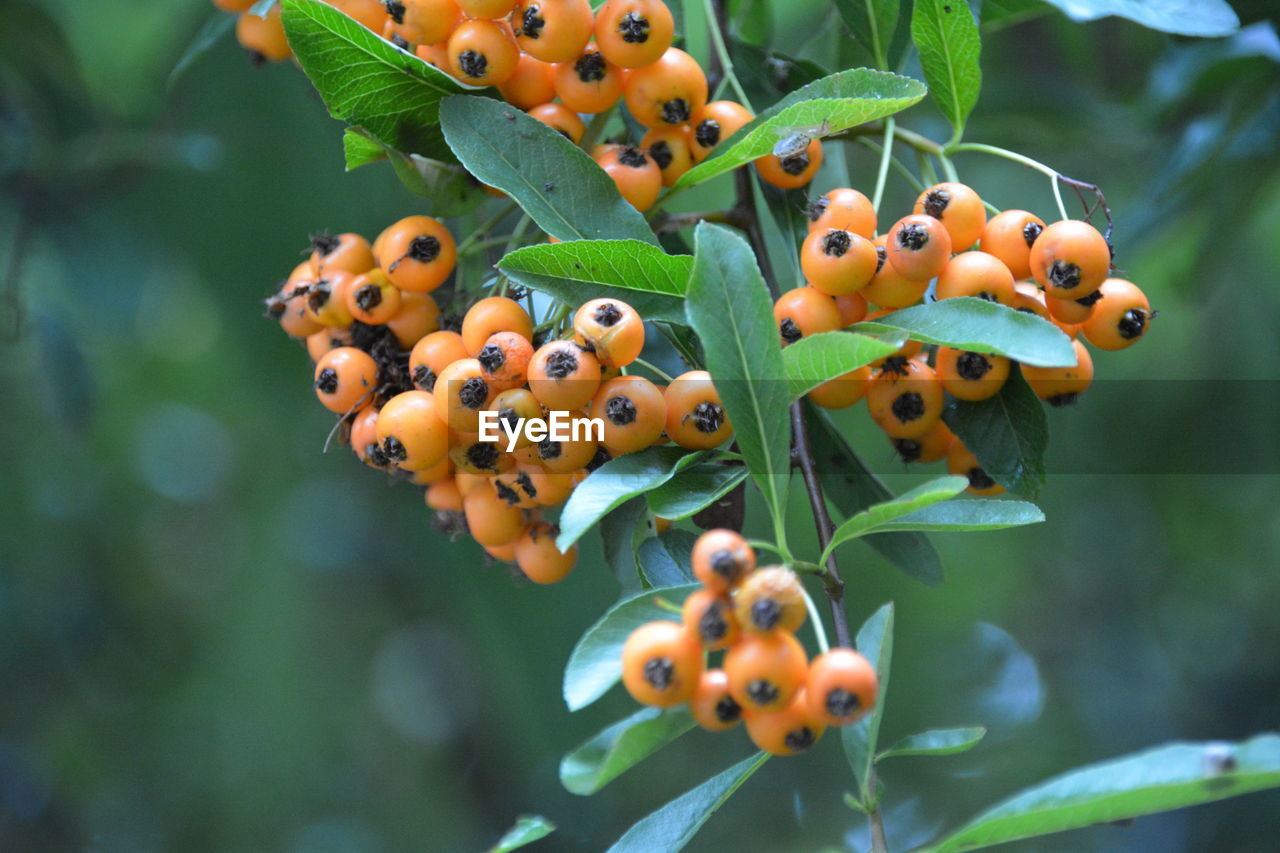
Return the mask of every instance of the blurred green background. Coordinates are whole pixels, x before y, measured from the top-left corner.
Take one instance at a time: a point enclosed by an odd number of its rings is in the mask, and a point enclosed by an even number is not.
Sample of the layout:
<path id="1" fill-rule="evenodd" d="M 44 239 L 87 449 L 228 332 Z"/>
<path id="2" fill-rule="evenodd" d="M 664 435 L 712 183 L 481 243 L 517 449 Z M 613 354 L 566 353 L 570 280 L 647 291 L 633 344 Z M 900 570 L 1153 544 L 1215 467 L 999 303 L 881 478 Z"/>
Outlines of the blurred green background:
<path id="1" fill-rule="evenodd" d="M 745 735 L 692 734 L 584 802 L 557 783 L 558 756 L 635 706 L 620 691 L 571 716 L 560 698 L 560 670 L 575 640 L 618 592 L 593 536 L 572 578 L 545 590 L 518 582 L 469 543 L 442 540 L 412 488 L 394 488 L 341 452 L 319 453 L 332 417 L 313 400 L 307 356 L 261 316 L 259 301 L 294 264 L 308 234 L 326 228 L 369 233 L 418 208 L 383 165 L 342 173 L 340 132 L 295 66 L 254 69 L 228 37 L 167 88 L 168 73 L 211 11 L 205 1 L 7 0 L 0 8 L 0 378 L 0 851 L 481 851 L 521 813 L 544 813 L 562 828 L 533 850 L 600 851 L 641 815 L 750 752 Z M 1096 357 L 1100 384 L 1076 409 L 1051 412 L 1053 477 L 1041 500 L 1050 523 L 1009 533 L 938 539 L 950 574 L 945 586 L 925 589 L 855 545 L 844 556 L 855 622 L 889 599 L 898 602 L 898 637 L 885 741 L 931 726 L 987 724 L 988 741 L 965 756 L 887 764 L 889 834 L 897 849 L 921 842 L 1021 786 L 1067 768 L 1169 739 L 1238 738 L 1280 725 L 1280 463 L 1277 459 L 1280 268 L 1280 44 L 1265 18 L 1273 2 L 1235 3 L 1247 28 L 1234 38 L 1208 42 L 1167 37 L 1115 19 L 1079 26 L 1054 13 L 990 33 L 984 51 L 985 90 L 969 137 L 1022 151 L 1104 187 L 1117 217 L 1118 264 L 1148 291 L 1161 315 L 1141 347 Z M 707 826 L 690 850 L 799 851 L 865 848 L 864 820 L 839 801 L 850 780 L 836 736 L 805 758 L 769 762 Z M 1280 834 L 1280 793 L 1009 847 L 1016 850 L 1272 851 Z M 834 66 L 840 32 L 825 3 L 792 1 L 739 8 L 779 49 Z M 1046 180 L 1007 163 L 964 156 L 960 173 L 998 206 L 1053 210 Z M 861 411 L 846 419 L 856 442 L 895 488 L 910 483 Z M 854 148 L 847 164 L 854 185 L 870 190 L 872 155 Z M 903 119 L 915 129 L 945 135 L 928 104 Z M 812 542 L 802 495 L 794 493 L 794 537 Z M 904 210 L 914 193 L 891 178 L 888 204 Z M 814 185 L 834 187 L 839 166 Z"/>

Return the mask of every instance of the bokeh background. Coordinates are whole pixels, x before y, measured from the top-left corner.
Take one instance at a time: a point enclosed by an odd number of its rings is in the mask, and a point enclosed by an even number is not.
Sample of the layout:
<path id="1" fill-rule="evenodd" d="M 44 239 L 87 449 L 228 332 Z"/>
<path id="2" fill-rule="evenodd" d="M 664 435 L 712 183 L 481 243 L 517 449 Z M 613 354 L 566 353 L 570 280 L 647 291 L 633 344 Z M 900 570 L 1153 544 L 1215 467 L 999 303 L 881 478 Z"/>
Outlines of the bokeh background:
<path id="1" fill-rule="evenodd" d="M 571 579 L 548 590 L 518 582 L 469 543 L 444 541 L 411 487 L 393 488 L 342 452 L 319 452 L 332 419 L 312 398 L 306 354 L 261 317 L 259 301 L 294 264 L 308 233 L 327 228 L 370 233 L 419 208 L 384 165 L 343 174 L 340 133 L 295 66 L 257 68 L 225 37 L 170 85 L 169 71 L 212 11 L 204 0 L 9 0 L 0 6 L 0 467 L 0 849 L 16 851 L 481 851 L 521 813 L 543 813 L 562 827 L 534 850 L 600 851 L 641 815 L 750 752 L 745 735 L 690 735 L 584 802 L 558 785 L 558 757 L 634 706 L 620 691 L 571 716 L 560 698 L 560 670 L 576 638 L 617 595 L 594 536 Z M 985 88 L 969 137 L 1017 149 L 1103 186 L 1116 213 L 1119 262 L 1161 312 L 1142 346 L 1097 358 L 1099 385 L 1076 409 L 1050 412 L 1052 480 L 1040 499 L 1050 522 L 1030 529 L 937 540 L 949 570 L 945 585 L 926 589 L 854 545 L 844 558 L 855 622 L 889 599 L 898 603 L 897 649 L 884 740 L 931 726 L 987 724 L 988 741 L 965 756 L 887 764 L 889 834 L 897 848 L 919 843 L 1017 788 L 1064 769 L 1170 739 L 1239 738 L 1280 725 L 1280 462 L 1277 458 L 1280 270 L 1280 51 L 1266 0 L 1235 3 L 1247 27 L 1236 37 L 1208 42 L 1168 37 L 1116 19 L 1077 26 L 1056 13 L 992 31 L 984 49 Z M 864 848 L 863 820 L 839 801 L 850 780 L 836 737 L 803 759 L 770 761 L 705 828 L 690 850 L 799 851 Z M 1272 793 L 1009 848 L 1018 850 L 1271 851 L 1280 835 L 1280 794 Z M 735 5 L 748 33 L 833 68 L 842 37 L 825 2 Z M 1046 180 L 1007 163 L 965 155 L 960 173 L 998 206 L 1053 210 Z M 897 488 L 910 483 L 862 412 L 846 419 L 853 440 Z M 872 154 L 853 148 L 814 186 L 873 183 Z M 939 137 L 941 122 L 926 104 L 904 120 Z M 795 493 L 793 536 L 808 543 L 807 508 Z M 902 210 L 914 193 L 891 177 L 888 203 Z"/>

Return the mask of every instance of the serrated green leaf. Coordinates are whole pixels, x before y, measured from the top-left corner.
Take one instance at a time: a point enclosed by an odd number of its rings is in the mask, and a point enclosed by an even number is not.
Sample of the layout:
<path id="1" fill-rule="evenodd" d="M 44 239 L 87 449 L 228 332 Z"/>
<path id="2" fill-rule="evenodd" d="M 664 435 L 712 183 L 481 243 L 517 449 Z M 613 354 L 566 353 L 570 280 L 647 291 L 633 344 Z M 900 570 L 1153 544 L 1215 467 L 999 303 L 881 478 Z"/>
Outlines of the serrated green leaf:
<path id="1" fill-rule="evenodd" d="M 722 142 L 713 155 L 684 174 L 676 183 L 676 187 L 690 186 L 703 182 L 772 152 L 779 140 L 796 129 L 823 127 L 828 134 L 837 133 L 858 125 L 894 114 L 918 102 L 925 94 L 925 87 L 916 80 L 885 72 L 862 68 L 837 72 L 796 90 L 759 114 L 756 119 Z"/>
<path id="2" fill-rule="evenodd" d="M 216 9 L 212 16 L 205 21 L 175 64 L 167 80 L 166 86 L 171 89 L 191 65 L 231 31 L 234 26 L 236 17 Z"/>
<path id="3" fill-rule="evenodd" d="M 477 179 L 510 195 L 545 233 L 561 241 L 593 239 L 639 240 L 657 246 L 657 239 L 641 214 L 621 197 L 613 180 L 583 151 L 557 131 L 515 107 L 485 97 L 455 95 L 445 99 L 439 115 L 446 138 L 455 155 Z"/>
<path id="4" fill-rule="evenodd" d="M 767 753 L 761 752 L 738 763 L 668 803 L 632 826 L 606 853 L 676 853 L 684 848 L 703 825 L 724 803 L 769 757 Z"/>
<path id="5" fill-rule="evenodd" d="M 1211 742 L 1169 744 L 1073 770 L 1014 795 L 935 844 L 921 849 L 921 853 L 951 853 L 984 848 L 1004 843 L 1206 803 L 1259 790 L 1280 787 L 1280 735 L 1267 733 L 1239 743 Z"/>
<path id="6" fill-rule="evenodd" d="M 675 618 L 673 614 L 659 604 L 662 600 L 679 607 L 689 593 L 700 587 L 697 583 L 643 591 L 622 599 L 612 607 L 582 635 L 571 654 L 565 668 L 563 694 L 569 710 L 576 711 L 594 702 L 608 691 L 621 677 L 621 650 L 631 631 L 650 621 Z"/>
<path id="7" fill-rule="evenodd" d="M 905 756 L 946 755 L 961 753 L 973 748 L 984 738 L 987 731 L 985 727 L 966 727 L 962 728 L 934 729 L 905 737 L 877 756 L 875 760 L 879 762 L 888 758 Z"/>
<path id="8" fill-rule="evenodd" d="M 561 512 L 559 521 L 560 533 L 557 538 L 557 545 L 563 553 L 603 516 L 627 500 L 638 496 L 667 481 L 676 473 L 702 459 L 704 454 L 672 446 L 660 446 L 615 458 L 598 468 L 576 487 Z"/>
<path id="9" fill-rule="evenodd" d="M 488 853 L 507 853 L 528 845 L 549 835 L 556 829 L 556 825 L 542 816 L 526 815 L 518 818 L 516 823 Z"/>
<path id="10" fill-rule="evenodd" d="M 979 62 L 981 43 L 978 27 L 965 0 L 915 0 L 911 28 L 912 38 L 917 48 L 931 97 L 959 136 L 978 98 L 981 87 L 981 71 Z"/>
<path id="11" fill-rule="evenodd" d="M 886 67 L 889 48 L 897 22 L 899 11 L 899 0 L 836 0 L 835 4 L 846 26 L 858 41 L 866 48 L 881 67 Z"/>
<path id="12" fill-rule="evenodd" d="M 999 393 L 986 400 L 974 402 L 956 400 L 949 403 L 943 414 L 944 420 L 952 431 L 977 458 L 981 467 L 995 481 L 1014 493 L 1034 497 L 1045 482 L 1044 454 L 1048 443 L 1048 425 L 1042 404 L 1018 371 L 1013 370 Z"/>
<path id="13" fill-rule="evenodd" d="M 704 463 L 686 469 L 661 486 L 647 493 L 649 508 L 654 515 L 673 520 L 690 517 L 718 500 L 748 477 L 748 470 L 743 466 L 712 463 Z"/>
<path id="14" fill-rule="evenodd" d="M 1036 366 L 1074 366 L 1076 358 L 1071 339 L 1051 323 L 1033 314 L 974 297 L 957 297 L 905 308 L 884 316 L 875 321 L 855 324 L 849 329 L 867 334 L 883 334 L 893 329 L 905 330 L 916 340 L 970 351 L 1003 355 L 1015 360 Z"/>
<path id="15" fill-rule="evenodd" d="M 440 102 L 446 95 L 465 91 L 458 83 L 423 60 L 392 45 L 329 4 L 317 0 L 282 0 L 283 23 L 294 55 L 334 117 L 364 128 L 370 135 L 394 149 L 448 161 L 453 160 L 438 126 Z"/>
<path id="16" fill-rule="evenodd" d="M 628 303 L 647 319 L 685 323 L 684 298 L 694 259 L 686 255 L 670 255 L 650 243 L 633 240 L 575 240 L 566 242 L 528 246 L 509 253 L 498 262 L 498 268 L 509 277 L 527 287 L 548 293 L 573 306 L 595 298 L 615 298 Z"/>
<path id="17" fill-rule="evenodd" d="M 1240 25 L 1238 16 L 1225 0 L 1046 0 L 1077 21 L 1088 21 L 1112 15 L 1126 18 L 1154 30 L 1188 36 L 1215 37 L 1230 35 L 1238 30 Z"/>
<path id="18" fill-rule="evenodd" d="M 870 505 L 893 499 L 893 495 L 873 472 L 869 470 L 825 411 L 806 405 L 806 417 L 810 426 L 810 442 L 826 495 L 847 519 Z M 940 558 L 926 536 L 917 532 L 889 532 L 869 535 L 861 539 L 893 565 L 908 575 L 928 585 L 937 585 L 943 581 L 943 570 Z"/>
<path id="19" fill-rule="evenodd" d="M 994 530 L 1043 522 L 1045 518 L 1043 512 L 1035 505 L 1027 502 L 1014 500 L 966 499 L 947 501 L 924 508 L 878 526 L 876 530 L 911 530 L 929 532 L 962 532 Z"/>
<path id="20" fill-rule="evenodd" d="M 866 804 L 876 792 L 869 790 L 881 722 L 888 692 L 893 645 L 894 607 L 892 601 L 880 607 L 859 629 L 855 641 L 857 650 L 873 664 L 878 678 L 878 698 L 872 711 L 856 723 L 842 728 L 842 743 L 858 787 L 858 799 Z"/>
<path id="21" fill-rule="evenodd" d="M 818 562 L 824 564 L 828 556 L 840 545 L 850 540 L 876 531 L 880 527 L 938 502 L 947 500 L 962 492 L 968 485 L 968 479 L 960 476 L 946 476 L 928 482 L 914 488 L 892 500 L 876 504 L 854 515 L 835 529 L 828 545 Z"/>
<path id="22" fill-rule="evenodd" d="M 790 473 L 790 430 L 788 410 L 791 401 L 786 383 L 780 342 L 772 312 L 772 300 L 748 242 L 730 229 L 703 222 L 695 230 L 695 259 L 685 306 L 689 322 L 703 343 L 706 364 L 733 428 L 733 433 L 752 476 L 776 519 L 782 516 Z"/>
<path id="23" fill-rule="evenodd" d="M 563 757 L 559 770 L 561 783 L 570 793 L 586 796 L 596 793 L 612 780 L 693 728 L 695 723 L 686 705 L 665 711 L 655 708 L 645 708 L 606 728 Z"/>
<path id="24" fill-rule="evenodd" d="M 783 360 L 790 392 L 793 398 L 797 398 L 823 383 L 892 353 L 901 347 L 907 336 L 905 332 L 889 330 L 876 338 L 868 335 L 839 331 L 819 333 L 802 338 L 783 349 Z"/>
<path id="25" fill-rule="evenodd" d="M 386 159 L 387 152 L 384 146 L 357 128 L 349 127 L 344 130 L 343 139 L 344 158 L 346 171 L 351 171 L 364 165 Z"/>

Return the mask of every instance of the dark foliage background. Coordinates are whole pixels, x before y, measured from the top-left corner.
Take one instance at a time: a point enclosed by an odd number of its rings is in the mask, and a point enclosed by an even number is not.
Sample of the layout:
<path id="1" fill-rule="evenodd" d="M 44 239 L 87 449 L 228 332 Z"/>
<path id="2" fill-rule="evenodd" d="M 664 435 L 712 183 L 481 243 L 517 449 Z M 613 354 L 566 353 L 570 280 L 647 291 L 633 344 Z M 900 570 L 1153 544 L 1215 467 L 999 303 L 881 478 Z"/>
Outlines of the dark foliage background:
<path id="1" fill-rule="evenodd" d="M 562 828 L 535 850 L 600 850 L 645 812 L 749 752 L 745 736 L 691 735 L 585 803 L 562 791 L 555 776 L 559 755 L 633 706 L 620 694 L 571 717 L 560 700 L 560 669 L 575 639 L 617 593 L 593 538 L 575 575 L 549 590 L 518 583 L 471 544 L 443 542 L 411 488 L 392 488 L 341 452 L 319 453 L 331 419 L 312 399 L 306 355 L 259 316 L 259 301 L 292 266 L 310 231 L 375 231 L 417 208 L 383 165 L 342 174 L 340 132 L 294 66 L 254 69 L 227 38 L 167 89 L 167 73 L 211 11 L 203 0 L 152 3 L 9 0 L 0 13 L 0 321 L 0 849 L 32 851 L 479 851 L 521 812 L 545 813 Z M 897 846 L 919 842 L 1020 786 L 1072 766 L 1169 739 L 1237 738 L 1280 725 L 1280 541 L 1277 388 L 1280 244 L 1280 50 L 1265 1 L 1236 3 L 1247 28 L 1231 40 L 1173 39 L 1115 19 L 1079 26 L 1054 13 L 989 34 L 984 52 L 985 91 L 968 136 L 1026 152 L 1105 188 L 1116 214 L 1120 265 L 1148 291 L 1161 315 L 1143 346 L 1097 357 L 1100 386 L 1075 409 L 1052 412 L 1051 485 L 1040 498 L 1050 523 L 1026 530 L 938 540 L 950 571 L 945 586 L 925 589 L 854 546 L 845 559 L 855 620 L 889 598 L 898 602 L 898 643 L 885 742 L 927 726 L 986 723 L 989 740 L 967 756 L 887 765 L 889 831 Z M 835 737 L 804 759 L 771 762 L 705 829 L 691 850 L 805 851 L 866 846 L 862 818 L 839 802 L 850 780 Z M 1280 795 L 1273 793 L 1009 849 L 1052 850 L 1270 851 L 1280 830 Z M 747 32 L 832 67 L 842 36 L 825 2 L 741 3 Z M 964 155 L 960 174 L 999 206 L 1052 210 L 1045 180 L 1008 163 Z M 860 413 L 846 420 L 859 448 L 901 487 L 888 447 Z M 855 186 L 874 183 L 873 155 L 854 148 L 847 165 Z M 941 120 L 926 104 L 903 121 L 943 137 Z M 805 542 L 807 509 L 795 493 L 794 536 Z M 913 193 L 891 177 L 889 202 L 905 208 Z"/>

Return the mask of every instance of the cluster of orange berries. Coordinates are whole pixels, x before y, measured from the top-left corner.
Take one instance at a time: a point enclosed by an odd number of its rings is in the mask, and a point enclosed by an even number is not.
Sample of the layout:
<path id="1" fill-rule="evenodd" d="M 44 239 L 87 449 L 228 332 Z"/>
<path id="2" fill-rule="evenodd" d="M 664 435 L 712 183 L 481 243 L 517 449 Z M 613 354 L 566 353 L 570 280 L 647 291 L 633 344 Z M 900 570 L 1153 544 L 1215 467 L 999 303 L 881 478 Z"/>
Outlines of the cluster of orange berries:
<path id="1" fill-rule="evenodd" d="M 632 696 L 643 704 L 666 708 L 687 702 L 697 724 L 710 731 L 725 731 L 744 721 L 749 738 L 760 748 L 775 755 L 794 755 L 809 749 L 829 727 L 853 724 L 874 706 L 878 691 L 877 674 L 868 660 L 853 649 L 835 648 L 810 660 L 795 634 L 805 621 L 807 609 L 804 591 L 796 574 L 783 566 L 757 567 L 755 552 L 737 532 L 720 529 L 702 533 L 692 550 L 692 568 L 704 588 L 690 594 L 682 607 L 681 622 L 657 620 L 638 627 L 629 636 L 622 651 L 623 683 Z M 724 652 L 720 668 L 708 668 L 707 653 Z"/>
<path id="2" fill-rule="evenodd" d="M 514 563 L 535 583 L 552 583 L 565 577 L 575 564 L 576 548 L 562 555 L 555 544 L 557 529 L 541 513 L 564 502 L 588 472 L 611 458 L 669 441 L 690 449 L 711 449 L 728 441 L 733 432 L 708 373 L 690 370 L 663 386 L 623 371 L 639 357 L 645 341 L 644 322 L 634 308 L 616 299 L 595 299 L 580 306 L 574 315 L 536 330 L 529 312 L 516 300 L 500 294 L 470 304 L 458 323 L 444 317 L 432 294 L 452 276 L 458 254 L 454 239 L 442 223 L 428 216 L 410 216 L 387 227 L 372 244 L 356 233 L 313 237 L 311 252 L 267 302 L 268 312 L 290 336 L 304 341 L 314 363 L 314 389 L 321 403 L 340 416 L 341 435 L 362 462 L 408 479 L 425 489 L 425 500 L 449 530 L 465 530 L 495 558 Z M 563 414 L 563 435 L 550 434 L 546 427 L 549 413 Z M 485 419 L 492 422 L 497 441 L 482 436 Z"/>
<path id="3" fill-rule="evenodd" d="M 587 128 L 580 115 L 600 114 L 622 100 L 635 120 L 648 130 L 636 144 L 595 145 L 590 154 L 617 184 L 623 197 L 642 212 L 653 205 L 663 187 L 668 187 L 754 117 L 745 106 L 725 99 L 708 103 L 708 82 L 702 67 L 688 54 L 674 46 L 673 15 L 662 0 L 608 0 L 594 13 L 588 0 L 346 0 L 326 0 L 358 22 L 467 85 L 496 87 L 506 100 L 580 144 Z M 763 179 L 784 189 L 807 185 L 822 164 L 822 145 L 816 138 L 790 153 L 764 155 L 754 164 Z M 242 14 L 236 30 L 242 44 L 255 55 L 275 62 L 291 56 L 277 5 L 264 17 Z M 222 8 L 243 13 L 254 0 L 213 0 Z"/>
<path id="4" fill-rule="evenodd" d="M 928 352 L 915 340 L 889 356 L 829 381 L 808 394 L 813 403 L 831 409 L 846 408 L 865 398 L 872 419 L 890 438 L 904 462 L 934 462 L 946 457 L 949 472 L 969 476 L 971 493 L 990 494 L 1003 492 L 941 419 L 947 394 L 964 401 L 984 400 L 998 394 L 1016 365 L 1037 396 L 1054 406 L 1072 403 L 1093 381 L 1093 361 L 1080 336 L 1100 350 L 1122 350 L 1142 338 L 1153 315 L 1143 291 L 1127 280 L 1112 277 L 1112 252 L 1107 239 L 1086 221 L 1065 220 L 1049 224 L 1026 210 L 1006 210 L 988 219 L 983 200 L 967 185 L 951 182 L 928 187 L 917 199 L 913 211 L 877 237 L 877 215 L 868 197 L 850 187 L 831 190 L 811 204 L 809 231 L 799 253 L 807 285 L 784 293 L 773 307 L 784 346 L 812 334 L 843 329 L 862 320 L 872 321 L 922 300 L 934 281 L 932 299 L 976 297 L 1040 316 L 1071 336 L 1078 364 L 1067 368 L 1017 365 L 1007 357 L 939 346 Z"/>

